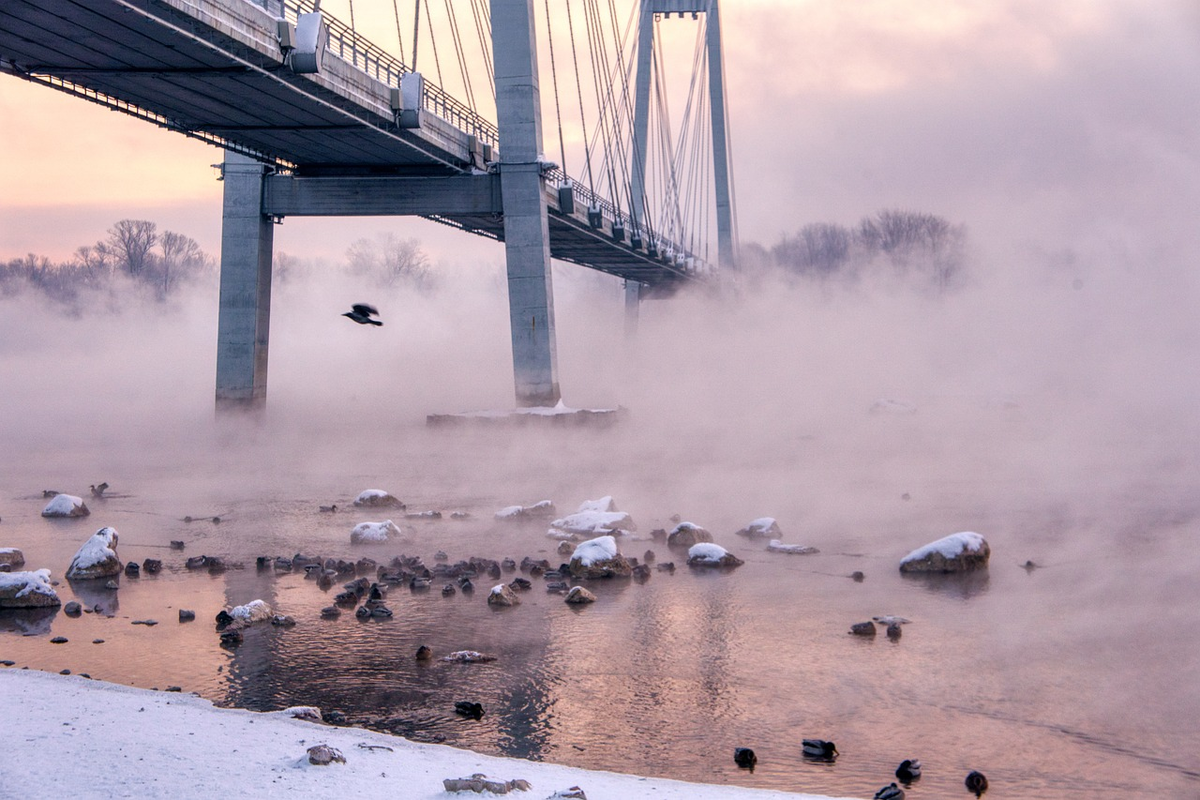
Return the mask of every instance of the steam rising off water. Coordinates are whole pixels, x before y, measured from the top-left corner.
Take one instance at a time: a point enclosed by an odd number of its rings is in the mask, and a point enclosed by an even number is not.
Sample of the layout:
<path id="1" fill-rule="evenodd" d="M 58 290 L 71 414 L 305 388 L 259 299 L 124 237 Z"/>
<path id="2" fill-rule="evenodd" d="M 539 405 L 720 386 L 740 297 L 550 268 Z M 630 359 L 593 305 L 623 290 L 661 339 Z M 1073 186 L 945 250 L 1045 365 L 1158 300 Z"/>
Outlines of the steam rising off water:
<path id="1" fill-rule="evenodd" d="M 1164 256 L 1133 271 L 1101 250 L 1069 262 L 1022 253 L 978 253 L 974 284 L 947 296 L 926 296 L 897 281 L 849 287 L 747 280 L 736 298 L 688 297 L 645 304 L 637 345 L 624 348 L 618 287 L 574 270 L 557 273 L 561 376 L 569 406 L 629 406 L 629 420 L 611 429 L 505 427 L 427 430 L 425 413 L 509 406 L 511 377 L 500 269 L 459 269 L 436 296 L 396 293 L 372 298 L 317 273 L 276 287 L 273 311 L 269 415 L 259 424 L 215 424 L 211 409 L 216 293 L 200 293 L 180 306 L 61 317 L 27 296 L 4 300 L 0 321 L 1 546 L 22 547 L 31 568 L 49 567 L 59 579 L 76 547 L 102 524 L 118 528 L 125 561 L 162 556 L 169 568 L 158 577 L 123 578 L 114 618 L 56 616 L 23 638 L 29 619 L 0 615 L 0 659 L 145 686 L 181 685 L 221 703 L 265 709 L 303 703 L 344 710 L 354 722 L 490 752 L 685 779 L 869 796 L 905 757 L 923 761 L 922 795 L 953 796 L 970 768 L 989 775 L 989 797 L 1188 796 L 1200 785 L 1200 646 L 1190 632 L 1196 605 L 1197 449 L 1194 288 L 1180 258 Z M 629 556 L 650 548 L 682 569 L 646 582 L 590 585 L 600 602 L 574 611 L 536 582 L 520 607 L 497 613 L 485 606 L 486 580 L 473 597 L 392 590 L 392 621 L 318 620 L 330 597 L 300 575 L 256 574 L 256 555 L 395 556 L 557 557 L 541 526 L 505 527 L 490 518 L 501 506 L 552 498 L 563 511 L 607 493 L 632 514 L 644 536 L 676 514 L 705 527 L 747 564 L 731 574 L 693 574 L 659 543 L 623 542 Z M 348 503 L 363 488 L 388 488 L 415 509 L 470 510 L 473 520 L 407 521 L 401 541 L 379 547 L 350 548 L 349 527 L 378 513 L 318 514 L 318 504 Z M 896 565 L 908 550 L 961 529 L 981 532 L 993 548 L 989 573 L 966 580 L 904 580 Z M 300 622 L 291 630 L 252 630 L 236 652 L 220 649 L 210 621 L 219 608 L 260 597 Z M 45 487 L 79 494 L 104 479 L 115 494 L 82 522 L 40 519 Z M 815 557 L 772 554 L 732 533 L 760 515 L 776 516 L 788 542 L 820 547 Z M 886 612 L 912 618 L 899 642 L 850 638 L 848 625 Z M 500 657 L 493 665 L 415 664 L 419 643 L 440 652 L 471 647 Z M 805 763 L 798 753 L 802 737 L 833 738 L 843 754 L 834 766 Z M 375 300 L 386 326 L 366 331 L 336 316 L 355 300 Z M 182 557 L 205 553 L 247 564 L 218 576 L 185 572 Z M 489 712 L 479 723 L 455 717 L 453 702 L 478 699 Z M 734 746 L 755 747 L 760 766 L 751 774 L 732 765 Z M 915 414 L 869 413 L 880 397 L 911 402 Z M 176 624 L 178 607 L 195 608 L 198 622 Z M 163 548 L 173 538 L 189 542 L 185 555 Z M 91 596 L 62 582 L 63 600 Z M 220 525 L 181 519 L 218 514 Z"/>

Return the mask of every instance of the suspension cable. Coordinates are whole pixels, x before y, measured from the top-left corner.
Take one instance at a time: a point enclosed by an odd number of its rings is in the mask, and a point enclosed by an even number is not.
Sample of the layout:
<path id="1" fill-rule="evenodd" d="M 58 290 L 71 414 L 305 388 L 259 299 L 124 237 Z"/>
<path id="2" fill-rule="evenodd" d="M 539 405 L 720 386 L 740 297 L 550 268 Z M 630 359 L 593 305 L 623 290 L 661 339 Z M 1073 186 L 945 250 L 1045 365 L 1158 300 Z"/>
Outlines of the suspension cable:
<path id="1" fill-rule="evenodd" d="M 401 31 L 401 26 L 398 5 L 398 0 L 393 0 L 394 17 L 395 19 L 398 44 L 400 59 L 401 63 L 405 61 L 404 48 Z"/>
<path id="2" fill-rule="evenodd" d="M 565 151 L 565 140 L 563 130 L 554 47 L 554 38 L 551 24 L 549 0 L 545 0 L 545 6 L 550 58 L 558 134 L 560 143 L 560 165 L 564 174 L 568 173 Z"/>
<path id="3" fill-rule="evenodd" d="M 471 0 L 472 13 L 488 79 L 488 85 L 494 106 L 496 101 L 494 71 L 492 60 L 490 44 L 490 22 L 485 23 L 485 17 L 480 8 L 481 4 L 486 7 L 487 0 Z"/>
<path id="4" fill-rule="evenodd" d="M 584 109 L 579 66 L 571 8 L 569 0 L 566 5 L 573 59 L 582 129 L 584 138 L 586 169 L 588 178 L 589 190 L 594 196 L 595 188 L 592 166 L 591 149 L 588 139 L 588 131 Z"/>
<path id="5" fill-rule="evenodd" d="M 463 47 L 456 17 L 451 0 L 443 0 L 446 10 L 451 32 L 456 57 L 467 96 L 468 102 L 473 111 L 478 109 L 474 97 L 473 88 L 467 68 L 465 57 L 465 51 Z"/>
<path id="6" fill-rule="evenodd" d="M 424 0 L 425 9 L 430 42 L 433 51 L 438 85 L 444 87 L 445 85 L 440 64 L 439 50 L 436 41 L 434 30 L 432 14 L 429 7 L 429 0 Z"/>
<path id="7" fill-rule="evenodd" d="M 414 13 L 413 56 L 412 71 L 418 72 L 418 60 L 419 28 L 420 18 L 421 0 L 414 0 Z"/>

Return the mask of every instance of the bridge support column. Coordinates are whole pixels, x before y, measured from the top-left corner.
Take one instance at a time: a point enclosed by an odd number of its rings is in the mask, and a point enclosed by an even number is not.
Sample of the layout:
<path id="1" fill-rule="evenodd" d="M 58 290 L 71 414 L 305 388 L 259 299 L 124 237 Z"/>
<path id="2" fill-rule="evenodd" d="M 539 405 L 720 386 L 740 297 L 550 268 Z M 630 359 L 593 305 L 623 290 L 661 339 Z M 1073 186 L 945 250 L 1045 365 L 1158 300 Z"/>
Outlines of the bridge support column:
<path id="1" fill-rule="evenodd" d="M 537 40 L 533 26 L 533 0 L 491 0 L 492 20 L 492 47 L 496 79 L 496 114 L 500 132 L 500 189 L 504 205 L 504 248 L 508 263 L 508 310 L 512 333 L 513 365 L 518 406 L 552 406 L 559 402 L 558 375 L 558 349 L 554 335 L 554 292 L 550 272 L 550 232 L 538 155 L 542 152 L 542 116 L 537 63 Z"/>
<path id="2" fill-rule="evenodd" d="M 273 219 L 263 214 L 263 185 L 267 167 L 256 160 L 227 151 L 223 168 L 224 194 L 220 272 L 216 391 L 217 412 L 240 409 L 259 409 L 265 405 L 266 391 L 273 234 Z"/>
<path id="3" fill-rule="evenodd" d="M 635 338 L 638 330 L 640 309 L 640 283 L 632 280 L 626 280 L 624 284 L 625 313 L 624 324 L 624 332 L 627 342 L 632 342 Z"/>

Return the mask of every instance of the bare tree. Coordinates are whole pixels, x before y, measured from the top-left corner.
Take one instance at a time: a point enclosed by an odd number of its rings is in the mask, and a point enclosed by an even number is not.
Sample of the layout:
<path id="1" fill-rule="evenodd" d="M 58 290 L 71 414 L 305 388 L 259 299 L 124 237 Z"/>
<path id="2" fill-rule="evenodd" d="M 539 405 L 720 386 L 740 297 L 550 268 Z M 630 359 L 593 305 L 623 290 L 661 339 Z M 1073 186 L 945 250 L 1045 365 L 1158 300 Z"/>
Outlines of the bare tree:
<path id="1" fill-rule="evenodd" d="M 773 248 L 773 254 L 778 262 L 786 268 L 797 273 L 825 276 L 843 269 L 850 257 L 853 238 L 849 230 L 839 225 L 827 223 L 813 223 L 803 227 L 796 236 L 785 239 Z"/>
<path id="2" fill-rule="evenodd" d="M 132 277 L 139 277 L 153 261 L 152 249 L 158 241 L 157 224 L 151 221 L 126 219 L 118 222 L 108 231 L 109 237 L 108 243 L 116 257 L 119 267 Z"/>
<path id="3" fill-rule="evenodd" d="M 370 277 L 382 285 L 391 286 L 408 284 L 420 289 L 428 289 L 433 283 L 428 256 L 415 238 L 401 238 L 390 232 L 373 240 L 364 238 L 355 241 L 347 251 L 347 270 L 350 274 Z"/>
<path id="4" fill-rule="evenodd" d="M 171 292 L 179 281 L 192 278 L 208 266 L 209 260 L 196 241 L 182 234 L 168 230 L 163 232 L 159 242 L 161 254 L 156 263 L 156 283 L 160 293 L 165 296 Z"/>

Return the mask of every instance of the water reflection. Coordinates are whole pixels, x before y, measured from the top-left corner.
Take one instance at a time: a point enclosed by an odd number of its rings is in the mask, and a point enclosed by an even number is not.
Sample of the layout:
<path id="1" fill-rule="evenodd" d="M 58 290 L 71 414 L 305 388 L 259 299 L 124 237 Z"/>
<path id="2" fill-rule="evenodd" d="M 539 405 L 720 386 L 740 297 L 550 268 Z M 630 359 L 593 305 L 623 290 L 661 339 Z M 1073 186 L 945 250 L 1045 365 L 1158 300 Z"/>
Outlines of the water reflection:
<path id="1" fill-rule="evenodd" d="M 900 573 L 906 582 L 923 586 L 928 592 L 965 600 L 985 594 L 989 589 L 990 577 L 988 570 L 976 570 L 962 573 Z"/>
<path id="2" fill-rule="evenodd" d="M 723 541 L 748 562 L 734 572 L 655 571 L 646 583 L 618 580 L 589 582 L 599 601 L 582 608 L 570 607 L 535 578 L 520 606 L 494 614 L 486 604 L 486 580 L 472 596 L 394 587 L 387 596 L 392 619 L 320 618 L 348 576 L 323 589 L 302 574 L 254 570 L 254 556 L 302 551 L 355 558 L 366 550 L 349 548 L 348 532 L 361 514 L 318 515 L 311 502 L 255 498 L 225 505 L 222 525 L 187 526 L 148 501 L 121 516 L 122 558 L 164 557 L 164 571 L 153 579 L 123 580 L 118 594 L 91 580 L 64 587 L 86 605 L 99 603 L 115 616 L 0 613 L 0 650 L 20 664 L 55 671 L 64 668 L 143 686 L 183 685 L 223 704 L 265 710 L 305 704 L 343 712 L 351 723 L 491 753 L 684 779 L 869 797 L 904 757 L 934 764 L 918 788 L 934 797 L 960 794 L 967 767 L 1007 776 L 988 793 L 993 797 L 1068 797 L 1074 784 L 1100 797 L 1120 797 L 1088 777 L 1095 764 L 1115 760 L 1129 776 L 1113 787 L 1141 786 L 1162 796 L 1187 796 L 1199 733 L 1187 709 L 1197 708 L 1193 690 L 1175 687 L 1175 707 L 1162 697 L 1172 669 L 1136 667 L 1136 659 L 1094 659 L 1095 651 L 1152 651 L 1177 660 L 1184 676 L 1197 661 L 1192 640 L 1161 641 L 1152 626 L 1081 626 L 1068 632 L 1046 625 L 1045 607 L 1098 602 L 1108 614 L 1155 585 L 1184 605 L 1200 601 L 1195 583 L 1168 556 L 1144 566 L 1110 591 L 1094 586 L 1094 569 L 1055 570 L 1054 581 L 1027 580 L 1014 559 L 993 562 L 991 574 L 900 577 L 890 563 L 859 584 L 841 577 L 863 566 L 863 556 L 838 556 L 839 550 L 880 554 L 895 543 L 866 541 L 801 560 L 750 550 L 739 540 Z M 559 558 L 540 526 L 497 526 L 483 513 L 476 520 L 431 522 L 409 530 L 401 542 L 369 550 L 381 562 L 402 551 L 431 558 L 439 548 L 452 556 Z M 218 609 L 260 599 L 298 620 L 295 628 L 254 625 L 237 648 L 221 649 L 212 619 Z M 79 543 L 52 538 L 40 521 L 10 528 L 4 531 L 38 563 L 64 564 Z M 848 636 L 848 624 L 884 612 L 914 619 L 898 642 Z M 834 766 L 803 762 L 798 740 L 809 735 L 835 739 L 844 755 Z M 183 569 L 184 556 L 203 551 L 247 564 L 216 575 Z M 488 664 L 447 664 L 435 658 L 460 649 L 480 650 L 498 659 Z M 1108 713 L 1123 700 L 1139 700 L 1130 707 L 1172 710 L 1170 717 Z M 732 762 L 734 746 L 751 746 L 760 757 L 753 774 Z M 454 713 L 459 699 L 482 703 L 487 713 L 478 721 Z M 61 647 L 19 633 L 51 630 L 72 640 Z M 197 610 L 197 622 L 180 626 L 173 617 L 180 606 Z M 1114 752 L 1110 744 L 1125 740 L 1154 743 Z M 187 536 L 189 552 L 157 549 Z M 129 624 L 147 616 L 164 622 L 153 629 Z M 421 644 L 434 649 L 435 661 L 414 658 Z M 622 549 L 639 556 L 649 543 L 622 543 Z M 1056 565 L 1067 561 L 1047 544 L 1045 557 Z M 1077 691 L 1080 684 L 1105 687 L 1095 696 Z"/>
<path id="3" fill-rule="evenodd" d="M 59 607 L 43 607 L 39 608 L 0 608 L 0 633 L 14 633 L 29 636 L 45 635 L 51 632 L 54 619 L 59 612 Z"/>
<path id="4" fill-rule="evenodd" d="M 108 580 L 119 581 L 118 577 L 81 580 L 69 579 L 68 583 L 71 591 L 79 602 L 87 609 L 106 616 L 113 616 L 118 613 L 120 606 L 118 590 L 107 588 Z"/>

